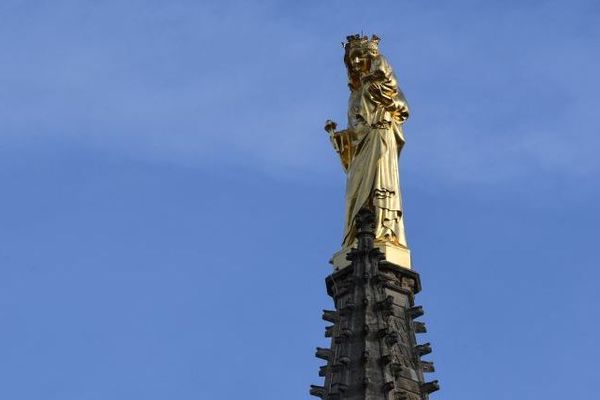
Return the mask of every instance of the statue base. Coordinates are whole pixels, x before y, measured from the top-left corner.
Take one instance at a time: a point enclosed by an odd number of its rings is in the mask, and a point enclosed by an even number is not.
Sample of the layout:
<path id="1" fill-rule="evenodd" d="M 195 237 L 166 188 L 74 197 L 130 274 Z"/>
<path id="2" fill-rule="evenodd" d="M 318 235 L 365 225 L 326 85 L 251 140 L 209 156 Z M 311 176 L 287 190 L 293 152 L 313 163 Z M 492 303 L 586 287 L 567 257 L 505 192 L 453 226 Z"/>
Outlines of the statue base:
<path id="1" fill-rule="evenodd" d="M 384 255 L 386 261 L 397 266 L 408 269 L 412 268 L 411 258 L 409 249 L 403 246 L 397 245 L 387 242 L 375 242 L 374 247 L 378 248 Z M 352 247 L 346 247 L 334 254 L 329 262 L 333 265 L 334 271 L 338 271 L 350 265 L 352 263 L 347 260 L 347 254 L 351 251 Z"/>

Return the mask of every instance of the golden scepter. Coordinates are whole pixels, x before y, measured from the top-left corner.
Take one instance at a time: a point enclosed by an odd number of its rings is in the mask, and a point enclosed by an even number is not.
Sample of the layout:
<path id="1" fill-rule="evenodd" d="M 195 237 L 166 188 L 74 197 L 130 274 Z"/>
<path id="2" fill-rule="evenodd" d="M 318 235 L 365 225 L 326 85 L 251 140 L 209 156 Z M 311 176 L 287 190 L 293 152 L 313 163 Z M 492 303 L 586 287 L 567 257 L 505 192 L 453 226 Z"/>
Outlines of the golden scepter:
<path id="1" fill-rule="evenodd" d="M 340 150 L 339 145 L 335 137 L 335 129 L 337 128 L 337 124 L 333 121 L 331 120 L 327 120 L 324 128 L 326 132 L 328 132 L 333 146 L 336 152 L 340 153 Z"/>

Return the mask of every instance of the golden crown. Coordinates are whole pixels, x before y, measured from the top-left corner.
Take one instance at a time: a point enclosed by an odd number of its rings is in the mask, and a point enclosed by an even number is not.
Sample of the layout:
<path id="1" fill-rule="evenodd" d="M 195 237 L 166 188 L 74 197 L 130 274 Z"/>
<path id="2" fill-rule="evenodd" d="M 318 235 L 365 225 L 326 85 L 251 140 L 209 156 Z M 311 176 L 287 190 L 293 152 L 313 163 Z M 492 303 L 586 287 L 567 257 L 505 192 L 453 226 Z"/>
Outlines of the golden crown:
<path id="1" fill-rule="evenodd" d="M 358 34 L 347 36 L 347 40 L 344 46 L 347 53 L 352 49 L 358 48 L 369 49 L 374 49 L 378 50 L 378 47 L 380 39 L 378 36 L 374 35 L 369 40 L 368 36 L 362 36 Z"/>

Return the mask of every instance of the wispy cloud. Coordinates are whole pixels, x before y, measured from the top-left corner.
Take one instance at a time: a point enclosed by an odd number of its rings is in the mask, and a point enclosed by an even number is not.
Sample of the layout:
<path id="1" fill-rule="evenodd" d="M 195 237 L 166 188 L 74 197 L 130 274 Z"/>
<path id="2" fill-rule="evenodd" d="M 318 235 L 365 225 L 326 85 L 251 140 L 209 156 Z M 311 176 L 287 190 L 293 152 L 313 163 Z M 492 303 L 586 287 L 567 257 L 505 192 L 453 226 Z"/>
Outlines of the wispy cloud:
<path id="1" fill-rule="evenodd" d="M 383 38 L 382 47 L 394 64 L 414 111 L 407 128 L 410 150 L 406 155 L 418 173 L 433 178 L 464 181 L 507 179 L 541 170 L 563 174 L 599 174 L 600 164 L 595 154 L 600 150 L 599 123 L 595 116 L 600 86 L 594 67 L 600 64 L 600 55 L 593 50 L 599 39 L 598 8 L 592 1 L 573 2 L 569 8 L 557 2 L 497 7 L 464 0 L 429 10 L 420 5 L 388 2 L 389 16 L 338 2 L 308 4 L 300 9 L 283 8 L 275 2 L 222 2 L 210 5 L 184 1 L 159 4 L 148 2 L 80 2 L 58 1 L 46 6 L 25 2 L 6 3 L 0 13 L 0 110 L 0 141 L 32 134 L 76 138 L 101 147 L 142 157 L 199 165 L 221 163 L 281 171 L 323 169 L 332 159 L 320 126 L 325 118 L 335 118 L 343 125 L 347 95 L 339 41 L 352 31 L 379 32 Z"/>

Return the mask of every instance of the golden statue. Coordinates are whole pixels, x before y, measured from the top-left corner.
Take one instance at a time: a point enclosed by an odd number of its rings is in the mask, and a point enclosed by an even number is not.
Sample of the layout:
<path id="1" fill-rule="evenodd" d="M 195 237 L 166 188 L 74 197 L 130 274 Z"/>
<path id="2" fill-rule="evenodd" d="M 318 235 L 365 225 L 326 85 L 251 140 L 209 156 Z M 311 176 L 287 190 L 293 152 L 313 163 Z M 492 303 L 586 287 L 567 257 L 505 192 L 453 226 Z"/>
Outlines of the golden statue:
<path id="1" fill-rule="evenodd" d="M 397 80 L 389 63 L 379 52 L 379 38 L 373 34 L 370 40 L 367 36 L 353 35 L 346 38 L 344 59 L 349 79 L 350 96 L 348 110 L 348 129 L 336 132 L 336 124 L 332 121 L 327 121 L 325 126 L 335 150 L 339 155 L 347 177 L 346 191 L 345 226 L 343 241 L 343 248 L 347 249 L 353 246 L 356 239 L 355 218 L 361 208 L 369 208 L 374 212 L 376 220 L 376 242 L 403 249 L 407 249 L 404 227 L 401 196 L 399 184 L 398 158 L 405 141 L 402 130 L 402 125 L 409 115 L 408 105 L 398 85 Z M 404 267 L 410 268 L 410 260 Z"/>

